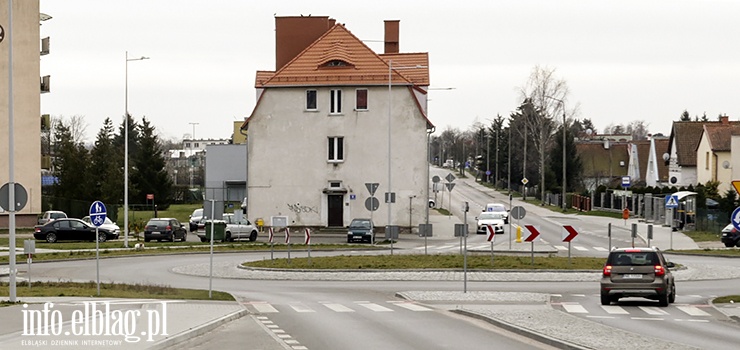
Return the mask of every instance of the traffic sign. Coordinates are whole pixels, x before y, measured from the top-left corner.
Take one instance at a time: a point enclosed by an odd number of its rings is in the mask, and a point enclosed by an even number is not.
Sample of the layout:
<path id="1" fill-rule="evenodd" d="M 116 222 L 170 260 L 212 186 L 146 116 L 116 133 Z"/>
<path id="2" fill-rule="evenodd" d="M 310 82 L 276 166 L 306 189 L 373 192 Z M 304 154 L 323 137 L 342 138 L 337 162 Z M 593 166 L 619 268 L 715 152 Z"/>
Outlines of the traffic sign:
<path id="1" fill-rule="evenodd" d="M 495 240 L 495 231 L 493 226 L 489 224 L 490 225 L 486 225 L 486 227 L 488 234 L 487 241 L 492 242 L 496 241 Z"/>
<path id="2" fill-rule="evenodd" d="M 374 197 L 371 197 L 366 199 L 365 204 L 366 209 L 370 211 L 375 211 L 377 210 L 379 206 L 379 202 L 378 198 Z"/>
<path id="3" fill-rule="evenodd" d="M 451 182 L 455 180 L 456 179 L 454 175 L 452 173 L 448 173 L 448 175 L 444 178 L 449 182 Z"/>
<path id="4" fill-rule="evenodd" d="M 273 243 L 274 239 L 274 231 L 272 227 L 271 226 L 268 230 L 268 241 L 269 243 Z"/>
<path id="5" fill-rule="evenodd" d="M 435 184 L 440 182 L 440 177 L 436 175 L 432 177 L 433 184 L 434 182 Z"/>
<path id="6" fill-rule="evenodd" d="M 94 226 L 98 227 L 105 223 L 106 215 L 107 214 L 105 205 L 100 201 L 94 201 L 91 206 L 89 212 L 91 222 Z"/>
<path id="7" fill-rule="evenodd" d="M 734 180 L 731 182 L 734 188 L 739 195 L 740 193 L 740 180 Z"/>
<path id="8" fill-rule="evenodd" d="M 678 206 L 678 197 L 675 195 L 665 196 L 665 207 L 668 208 L 677 208 Z"/>
<path id="9" fill-rule="evenodd" d="M 527 242 L 533 242 L 540 234 L 540 233 L 537 229 L 537 228 L 532 225 L 525 225 L 525 227 L 530 233 L 530 235 L 524 240 Z"/>
<path id="10" fill-rule="evenodd" d="M 526 209 L 521 206 L 516 206 L 512 208 L 510 213 L 512 217 L 513 218 L 518 220 L 524 218 L 526 214 Z"/>
<path id="11" fill-rule="evenodd" d="M 621 179 L 622 187 L 626 188 L 631 186 L 631 177 L 629 176 L 622 176 L 622 181 Z"/>
<path id="12" fill-rule="evenodd" d="M 521 182 L 524 186 L 525 185 L 528 183 L 528 179 L 526 177 L 522 179 Z"/>
<path id="13" fill-rule="evenodd" d="M 733 212 L 731 216 L 731 221 L 733 225 L 736 230 L 740 231 L 740 206 L 733 211 Z"/>
<path id="14" fill-rule="evenodd" d="M 290 234 L 289 229 L 286 225 L 285 230 L 285 243 L 288 244 L 290 243 Z"/>
<path id="15" fill-rule="evenodd" d="M 365 183 L 365 185 L 371 195 L 374 195 L 379 185 L 379 183 Z"/>
<path id="16" fill-rule="evenodd" d="M 564 225 L 563 227 L 565 230 L 565 232 L 563 232 L 563 242 L 570 242 L 574 240 L 578 234 L 578 232 L 572 226 L 568 225 Z"/>
<path id="17" fill-rule="evenodd" d="M 306 245 L 310 245 L 311 236 L 309 228 L 305 228 L 305 232 L 304 243 Z"/>
<path id="18" fill-rule="evenodd" d="M 22 185 L 18 183 L 14 183 L 14 187 L 15 211 L 19 211 L 23 209 L 27 202 L 28 196 L 26 190 Z M 8 183 L 5 183 L 0 189 L 0 208 L 10 211 L 11 207 L 9 201 L 9 191 L 10 187 Z"/>
<path id="19" fill-rule="evenodd" d="M 448 183 L 445 184 L 445 185 L 447 188 L 449 192 L 451 192 L 455 186 L 457 184 L 450 182 Z"/>

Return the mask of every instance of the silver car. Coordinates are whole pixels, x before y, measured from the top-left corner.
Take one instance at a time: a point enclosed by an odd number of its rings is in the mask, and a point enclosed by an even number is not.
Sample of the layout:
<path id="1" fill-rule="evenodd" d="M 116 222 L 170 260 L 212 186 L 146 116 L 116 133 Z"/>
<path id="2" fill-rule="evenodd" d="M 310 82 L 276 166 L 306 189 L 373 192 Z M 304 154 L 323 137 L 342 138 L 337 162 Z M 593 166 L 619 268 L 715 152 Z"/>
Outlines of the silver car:
<path id="1" fill-rule="evenodd" d="M 258 235 L 258 231 L 254 225 L 248 220 L 243 218 L 239 219 L 233 214 L 223 214 L 223 219 L 226 223 L 226 226 L 224 234 L 224 241 L 233 241 L 241 239 L 247 239 L 252 242 L 256 240 Z"/>

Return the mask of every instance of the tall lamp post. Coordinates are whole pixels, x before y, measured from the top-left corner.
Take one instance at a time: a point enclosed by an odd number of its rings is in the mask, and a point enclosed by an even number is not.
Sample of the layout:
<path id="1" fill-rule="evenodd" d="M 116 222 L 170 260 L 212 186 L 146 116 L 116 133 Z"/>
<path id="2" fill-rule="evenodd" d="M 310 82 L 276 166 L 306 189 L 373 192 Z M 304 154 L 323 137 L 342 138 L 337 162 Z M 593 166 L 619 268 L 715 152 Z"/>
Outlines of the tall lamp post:
<path id="1" fill-rule="evenodd" d="M 128 108 L 128 62 L 149 59 L 149 57 L 142 56 L 137 58 L 128 58 L 128 51 L 126 51 L 125 56 L 125 109 L 124 142 L 125 146 L 124 169 L 124 175 L 125 179 L 124 184 L 124 247 L 128 248 L 129 223 L 128 218 L 129 205 L 128 200 L 128 189 L 129 175 L 128 171 L 129 167 L 128 165 L 129 151 L 129 128 L 128 121 L 129 117 Z"/>
<path id="2" fill-rule="evenodd" d="M 561 200 L 562 206 L 563 211 L 566 211 L 566 189 L 567 185 L 566 174 L 566 125 L 566 113 L 564 101 L 550 96 L 546 96 L 546 97 L 559 102 L 563 110 L 563 124 L 562 153 L 563 151 L 562 160 L 562 178 L 563 182 L 562 187 L 562 196 Z"/>

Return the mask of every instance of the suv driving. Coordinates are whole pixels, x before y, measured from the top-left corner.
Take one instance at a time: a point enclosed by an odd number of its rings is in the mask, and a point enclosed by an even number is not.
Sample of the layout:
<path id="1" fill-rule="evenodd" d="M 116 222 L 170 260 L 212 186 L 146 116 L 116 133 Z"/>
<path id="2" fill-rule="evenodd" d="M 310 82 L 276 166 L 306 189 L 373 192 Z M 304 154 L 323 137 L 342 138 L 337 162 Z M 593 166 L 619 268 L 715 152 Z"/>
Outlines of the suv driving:
<path id="1" fill-rule="evenodd" d="M 601 304 L 608 305 L 625 297 L 641 297 L 653 300 L 658 300 L 660 306 L 667 306 L 675 301 L 676 291 L 673 275 L 669 269 L 675 267 L 674 263 L 667 261 L 660 250 L 656 248 L 615 248 L 610 252 L 602 272 L 602 276 L 600 284 Z"/>

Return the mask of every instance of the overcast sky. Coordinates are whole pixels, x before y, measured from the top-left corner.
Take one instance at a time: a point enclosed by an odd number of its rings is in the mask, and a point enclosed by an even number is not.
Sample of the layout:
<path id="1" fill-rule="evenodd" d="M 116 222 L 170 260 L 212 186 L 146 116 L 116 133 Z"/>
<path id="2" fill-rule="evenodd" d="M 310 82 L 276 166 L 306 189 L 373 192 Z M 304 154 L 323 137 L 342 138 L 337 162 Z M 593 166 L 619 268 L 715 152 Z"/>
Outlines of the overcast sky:
<path id="1" fill-rule="evenodd" d="M 400 19 L 400 52 L 429 52 L 431 88 L 456 88 L 430 91 L 429 116 L 439 132 L 450 127 L 466 130 L 475 123 L 514 111 L 520 102 L 518 93 L 535 65 L 555 68 L 557 77 L 566 80 L 570 89 L 567 109 L 579 105 L 578 119 L 590 118 L 600 133 L 608 124 L 644 120 L 650 132 L 669 134 L 671 124 L 686 108 L 692 117 L 705 114 L 712 120 L 725 113 L 734 121 L 740 118 L 740 0 L 610 1 L 556 0 L 466 1 L 357 1 L 124 0 L 40 0 L 41 11 L 53 17 L 41 26 L 41 37 L 51 36 L 51 53 L 41 59 L 41 74 L 52 76 L 51 93 L 42 95 L 41 113 L 67 117 L 81 115 L 87 120 L 87 141 L 92 142 L 107 116 L 119 125 L 125 110 L 125 51 L 131 58 L 147 56 L 152 59 L 128 62 L 128 110 L 137 120 L 146 115 L 163 137 L 178 139 L 194 131 L 197 138 L 229 138 L 233 121 L 247 117 L 255 106 L 254 72 L 275 69 L 274 16 L 308 15 L 331 16 L 377 52 L 382 53 L 383 19 Z"/>

